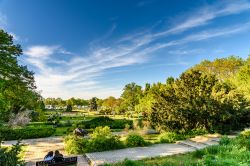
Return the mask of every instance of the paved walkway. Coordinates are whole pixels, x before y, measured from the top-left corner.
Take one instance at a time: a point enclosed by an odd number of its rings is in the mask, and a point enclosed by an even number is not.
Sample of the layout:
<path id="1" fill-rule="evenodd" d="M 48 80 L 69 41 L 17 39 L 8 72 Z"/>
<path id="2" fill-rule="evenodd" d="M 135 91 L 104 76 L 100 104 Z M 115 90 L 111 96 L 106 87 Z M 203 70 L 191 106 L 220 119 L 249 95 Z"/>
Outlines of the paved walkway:
<path id="1" fill-rule="evenodd" d="M 201 138 L 196 138 L 188 140 L 182 141 L 180 141 L 175 144 L 158 144 L 147 147 L 139 147 L 123 149 L 119 150 L 107 151 L 103 152 L 87 153 L 86 156 L 87 158 L 93 166 L 103 165 L 105 163 L 113 163 L 123 161 L 124 159 L 137 160 L 154 157 L 171 155 L 183 153 L 194 151 L 198 149 L 204 148 L 211 145 L 215 145 L 218 144 L 219 138 L 217 137 L 199 137 Z"/>
<path id="2" fill-rule="evenodd" d="M 28 145 L 25 152 L 24 159 L 27 163 L 27 166 L 34 166 L 36 161 L 41 161 L 48 152 L 51 151 L 59 150 L 61 154 L 66 154 L 64 150 L 63 138 L 61 137 L 48 137 L 48 138 L 28 139 L 22 141 L 22 144 Z M 88 166 L 87 160 L 82 156 L 79 155 L 78 158 L 78 165 L 81 166 Z M 2 144 L 5 146 L 9 146 L 13 144 L 16 144 L 17 141 L 6 141 Z M 65 157 L 69 157 L 70 156 L 64 155 Z"/>

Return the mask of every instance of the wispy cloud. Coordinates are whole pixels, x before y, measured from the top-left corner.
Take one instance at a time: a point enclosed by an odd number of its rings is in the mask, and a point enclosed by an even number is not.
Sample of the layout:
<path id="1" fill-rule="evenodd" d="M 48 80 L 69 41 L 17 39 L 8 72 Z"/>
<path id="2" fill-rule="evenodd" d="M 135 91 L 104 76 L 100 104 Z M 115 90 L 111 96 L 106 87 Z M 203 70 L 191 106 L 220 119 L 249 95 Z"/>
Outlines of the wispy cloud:
<path id="1" fill-rule="evenodd" d="M 0 13 L 0 28 L 3 29 L 6 27 L 7 23 L 7 18 L 4 14 Z"/>
<path id="2" fill-rule="evenodd" d="M 160 32 L 154 32 L 146 31 L 127 35 L 110 44 L 110 46 L 104 47 L 96 45 L 85 55 L 77 56 L 59 46 L 32 46 L 27 48 L 24 53 L 27 57 L 26 60 L 31 64 L 37 68 L 39 72 L 36 75 L 36 81 L 39 88 L 43 90 L 43 95 L 46 97 L 51 96 L 56 97 L 60 96 L 66 98 L 73 96 L 80 97 L 90 97 L 94 96 L 101 97 L 105 97 L 110 95 L 114 95 L 118 96 L 121 90 L 120 87 L 114 87 L 104 90 L 104 86 L 97 79 L 98 76 L 102 76 L 105 71 L 115 68 L 140 64 L 147 62 L 152 54 L 161 49 L 175 46 L 184 45 L 191 42 L 195 42 L 234 34 L 246 31 L 250 29 L 250 24 L 249 22 L 230 27 L 207 30 L 200 31 L 178 39 L 170 39 L 164 42 L 160 39 L 167 39 L 168 36 L 186 31 L 196 27 L 202 26 L 219 17 L 236 14 L 250 9 L 250 3 L 247 1 L 242 0 L 238 1 L 233 1 L 230 3 L 222 3 L 211 6 L 207 6 L 197 11 L 193 12 L 193 15 L 189 15 L 184 21 L 172 27 Z M 64 56 L 70 56 L 68 63 L 53 56 L 57 54 Z M 114 26 L 111 30 L 112 32 L 115 28 Z M 182 61 L 181 64 L 186 65 Z"/>

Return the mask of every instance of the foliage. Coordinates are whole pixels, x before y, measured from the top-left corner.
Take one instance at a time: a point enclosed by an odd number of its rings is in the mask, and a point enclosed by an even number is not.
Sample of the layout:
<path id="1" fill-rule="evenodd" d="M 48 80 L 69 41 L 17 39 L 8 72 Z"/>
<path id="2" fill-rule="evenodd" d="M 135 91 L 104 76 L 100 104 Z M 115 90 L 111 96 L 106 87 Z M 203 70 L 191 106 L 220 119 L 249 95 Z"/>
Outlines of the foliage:
<path id="1" fill-rule="evenodd" d="M 106 108 L 103 110 L 106 110 L 105 113 L 110 114 L 114 111 L 115 111 L 115 110 L 120 104 L 120 100 L 115 98 L 116 97 L 109 96 L 111 97 L 106 98 L 108 99 L 103 100 L 102 107 Z"/>
<path id="2" fill-rule="evenodd" d="M 19 112 L 19 113 L 15 115 L 13 113 L 13 117 L 11 118 L 10 119 L 8 123 L 9 126 L 11 127 L 24 126 L 26 125 L 31 121 L 30 116 L 30 111 L 26 111 L 22 112 Z"/>
<path id="3" fill-rule="evenodd" d="M 133 122 L 132 120 L 119 119 L 115 119 L 115 120 L 108 117 L 100 116 L 102 117 L 97 117 L 89 121 L 83 121 L 77 124 L 78 127 L 84 128 L 86 129 L 95 128 L 99 126 L 104 126 L 102 127 L 106 126 L 110 127 L 112 129 L 124 129 L 126 126 L 127 123 L 128 125 L 132 126 Z"/>
<path id="4" fill-rule="evenodd" d="M 97 103 L 97 99 L 98 98 L 94 97 L 90 100 L 90 111 L 97 111 L 98 106 Z"/>
<path id="5" fill-rule="evenodd" d="M 48 137 L 52 135 L 55 131 L 55 128 L 51 127 L 43 127 L 29 128 L 27 127 L 23 128 L 19 128 L 13 129 L 2 127 L 0 130 L 1 136 L 0 134 L 1 139 L 6 140 L 13 140 L 24 139 L 37 138 Z"/>
<path id="6" fill-rule="evenodd" d="M 139 102 L 139 100 L 142 96 L 142 87 L 138 85 L 135 84 L 135 83 L 131 83 L 126 85 L 125 86 L 123 90 L 123 92 L 121 96 L 122 101 L 121 106 L 123 108 L 129 111 L 135 111 L 135 107 Z"/>
<path id="7" fill-rule="evenodd" d="M 248 139 L 250 139 L 250 130 L 246 130 L 240 133 L 241 138 L 242 137 Z"/>
<path id="8" fill-rule="evenodd" d="M 182 74 L 179 79 L 176 79 L 174 83 L 166 85 L 156 94 L 157 98 L 152 107 L 152 109 L 148 116 L 153 126 L 161 130 L 179 131 L 183 130 L 187 131 L 198 128 L 205 129 L 209 131 L 213 131 L 224 132 L 239 128 L 245 125 L 241 120 L 244 111 L 247 105 L 243 95 L 237 92 L 232 84 L 225 83 L 221 83 L 212 75 L 207 75 L 197 71 L 192 70 Z"/>
<path id="9" fill-rule="evenodd" d="M 34 108 L 38 107 L 38 103 L 41 99 L 40 95 L 35 91 L 36 88 L 34 78 L 34 73 L 28 70 L 26 66 L 19 65 L 17 58 L 22 54 L 22 50 L 20 46 L 13 43 L 13 37 L 2 30 L 0 30 L 0 115 L 1 113 L 0 119 L 7 121 L 9 120 L 9 114 L 13 113 L 17 114 L 19 112 L 28 109 L 30 110 Z"/>
<path id="10" fill-rule="evenodd" d="M 233 76 L 235 76 L 238 71 L 240 67 L 244 65 L 244 61 L 243 59 L 236 56 L 228 56 L 230 57 L 222 58 L 218 58 L 213 61 L 205 60 L 203 61 L 199 64 L 191 68 L 194 70 L 198 70 L 204 73 L 209 74 L 216 75 L 219 80 L 226 80 Z"/>
<path id="11" fill-rule="evenodd" d="M 24 166 L 25 164 L 25 162 L 20 158 L 19 153 L 20 155 L 22 144 L 21 146 L 19 141 L 15 146 L 14 144 L 11 148 L 1 147 L 1 141 L 0 143 L 0 166 L 15 166 L 19 165 L 20 166 Z"/>
<path id="12" fill-rule="evenodd" d="M 228 145 L 230 142 L 230 138 L 226 137 L 228 136 L 225 136 L 221 137 L 221 138 L 219 142 L 220 145 Z"/>
<path id="13" fill-rule="evenodd" d="M 68 153 L 73 154 L 78 154 L 86 152 L 95 152 L 108 150 L 119 149 L 124 148 L 124 144 L 120 141 L 119 137 L 112 135 L 111 131 L 109 127 L 97 127 L 93 132 L 93 133 L 90 137 L 90 139 L 86 139 L 81 137 L 75 136 L 69 136 L 65 138 L 65 149 Z"/>
<path id="14" fill-rule="evenodd" d="M 48 98 L 44 99 L 44 103 L 47 105 L 50 105 L 54 107 L 63 107 L 68 105 L 75 106 L 87 106 L 89 104 L 87 100 L 82 99 L 78 98 L 77 99 L 72 97 L 73 98 L 67 99 L 69 100 L 64 100 L 60 98 Z"/>
<path id="15" fill-rule="evenodd" d="M 72 105 L 67 105 L 66 110 L 67 112 L 71 112 L 72 110 Z"/>
<path id="16" fill-rule="evenodd" d="M 129 134 L 126 139 L 126 141 L 125 141 L 127 146 L 130 147 L 144 146 L 147 145 L 147 144 L 143 137 L 137 134 Z"/>
<path id="17" fill-rule="evenodd" d="M 162 143 L 174 143 L 178 140 L 182 140 L 186 138 L 185 135 L 181 134 L 178 134 L 174 132 L 163 132 L 165 133 L 161 133 L 159 136 L 159 141 Z"/>
<path id="18" fill-rule="evenodd" d="M 48 117 L 47 121 L 51 123 L 51 124 L 58 125 L 59 123 L 61 118 L 62 118 L 60 114 L 57 112 L 54 114 L 50 114 Z"/>
<path id="19" fill-rule="evenodd" d="M 85 138 L 74 135 L 69 135 L 64 138 L 65 151 L 70 154 L 82 154 L 86 152 L 85 146 L 86 148 L 88 141 L 86 138 Z"/>
<path id="20" fill-rule="evenodd" d="M 98 127 L 94 130 L 88 143 L 87 150 L 88 152 L 93 151 L 103 151 L 107 150 L 120 149 L 124 147 L 124 146 L 117 136 L 112 135 L 110 128 L 106 126 L 107 127 Z"/>

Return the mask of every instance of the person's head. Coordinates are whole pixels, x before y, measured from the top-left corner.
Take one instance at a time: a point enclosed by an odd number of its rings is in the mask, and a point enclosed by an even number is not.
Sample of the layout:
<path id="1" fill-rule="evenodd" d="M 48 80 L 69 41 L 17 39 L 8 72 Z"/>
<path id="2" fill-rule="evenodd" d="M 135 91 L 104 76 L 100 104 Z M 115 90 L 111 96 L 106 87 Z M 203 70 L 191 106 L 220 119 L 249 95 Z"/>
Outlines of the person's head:
<path id="1" fill-rule="evenodd" d="M 56 150 L 55 152 L 55 156 L 56 155 L 60 154 L 58 150 Z"/>
<path id="2" fill-rule="evenodd" d="M 53 156 L 53 151 L 49 151 L 51 152 L 48 152 L 47 156 Z"/>

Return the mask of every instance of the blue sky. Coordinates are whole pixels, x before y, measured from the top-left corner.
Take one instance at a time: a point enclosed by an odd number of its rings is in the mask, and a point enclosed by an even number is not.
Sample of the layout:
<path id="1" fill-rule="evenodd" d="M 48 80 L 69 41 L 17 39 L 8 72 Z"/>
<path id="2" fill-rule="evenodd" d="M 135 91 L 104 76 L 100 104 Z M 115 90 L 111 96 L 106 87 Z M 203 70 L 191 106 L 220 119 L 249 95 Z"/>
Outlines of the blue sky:
<path id="1" fill-rule="evenodd" d="M 194 1 L 186 0 L 177 0 L 173 1 L 161 0 L 62 0 L 0 0 L 0 27 L 13 35 L 16 42 L 22 45 L 24 55 L 19 59 L 21 64 L 25 64 L 35 72 L 36 84 L 44 97 L 56 97 L 67 98 L 72 97 L 89 98 L 94 96 L 102 98 L 112 96 L 119 97 L 125 84 L 132 82 L 142 85 L 146 83 L 163 82 L 170 76 L 178 77 L 183 71 L 205 59 L 211 60 L 231 55 L 235 55 L 245 58 L 250 54 L 250 0 L 226 0 L 214 1 L 198 0 Z"/>

